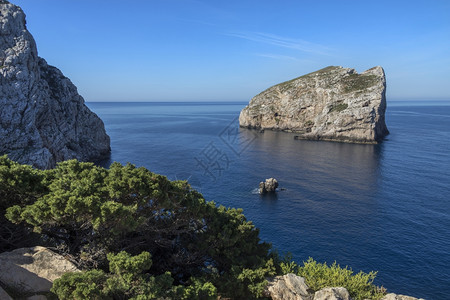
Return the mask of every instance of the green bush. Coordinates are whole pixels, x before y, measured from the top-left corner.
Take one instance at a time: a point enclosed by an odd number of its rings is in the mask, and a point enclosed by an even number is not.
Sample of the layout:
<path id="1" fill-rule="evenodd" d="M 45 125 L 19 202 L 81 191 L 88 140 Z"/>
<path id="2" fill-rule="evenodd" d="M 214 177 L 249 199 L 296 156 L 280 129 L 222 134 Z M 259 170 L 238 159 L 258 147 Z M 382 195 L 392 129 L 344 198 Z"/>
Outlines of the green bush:
<path id="1" fill-rule="evenodd" d="M 100 270 L 67 273 L 55 281 L 51 290 L 60 299 L 151 299 L 170 297 L 175 297 L 178 290 L 173 285 L 173 280 L 170 273 L 166 273 L 158 276 L 152 276 L 146 273 L 152 264 L 149 252 L 142 252 L 140 255 L 132 256 L 125 252 L 121 252 L 115 255 L 113 254 L 108 254 L 110 273 L 106 273 Z"/>
<path id="2" fill-rule="evenodd" d="M 350 269 L 348 267 L 342 268 L 335 262 L 329 266 L 325 263 L 319 263 L 310 258 L 298 268 L 298 275 L 304 277 L 309 287 L 315 291 L 319 290 L 326 287 L 345 287 L 348 291 L 353 299 L 380 299 L 384 294 L 383 290 L 372 284 L 378 272 L 365 273 L 361 271 L 356 274 Z"/>
<path id="3" fill-rule="evenodd" d="M 111 274 L 121 275 L 112 277 L 98 289 L 100 294 L 106 288 L 111 295 L 114 286 L 126 291 L 136 289 L 128 286 L 132 277 L 144 269 L 154 277 L 143 282 L 157 281 L 160 275 L 170 273 L 172 280 L 184 285 L 193 277 L 202 281 L 207 294 L 211 294 L 212 286 L 217 287 L 217 292 L 226 295 L 233 292 L 220 283 L 224 277 L 240 288 L 243 294 L 252 294 L 239 280 L 235 270 L 258 269 L 267 262 L 270 245 L 259 240 L 259 230 L 243 216 L 242 209 L 226 208 L 204 200 L 202 195 L 191 188 L 186 181 L 171 181 L 144 168 L 137 168 L 131 164 L 123 165 L 114 163 L 107 169 L 74 160 L 59 163 L 54 170 L 42 171 L 23 166 L 25 175 L 36 179 L 37 184 L 21 185 L 21 189 L 12 189 L 3 202 L 12 204 L 5 210 L 8 220 L 37 232 L 51 246 L 66 249 L 66 253 L 80 268 L 89 270 L 98 268 L 106 272 L 109 264 Z M 84 293 L 94 296 L 95 287 L 91 286 L 82 289 Z M 151 253 L 152 264 L 147 265 L 149 257 L 141 257 L 143 252 Z M 208 268 L 216 270 L 214 274 L 204 271 Z M 39 186 L 38 194 L 33 186 Z M 6 163 L 15 164 L 5 158 Z M 193 290 L 199 290 L 198 285 Z"/>
<path id="4" fill-rule="evenodd" d="M 6 251 L 10 251 L 16 248 L 35 245 L 39 244 L 44 245 L 43 241 L 40 240 L 38 235 L 33 234 L 26 226 L 21 226 L 15 225 L 5 218 L 5 213 L 7 208 L 16 205 L 25 205 L 34 203 L 37 199 L 48 191 L 45 180 L 46 176 L 46 172 L 35 170 L 31 166 L 19 164 L 8 159 L 6 155 L 0 156 L 0 248 L 0 252 Z"/>

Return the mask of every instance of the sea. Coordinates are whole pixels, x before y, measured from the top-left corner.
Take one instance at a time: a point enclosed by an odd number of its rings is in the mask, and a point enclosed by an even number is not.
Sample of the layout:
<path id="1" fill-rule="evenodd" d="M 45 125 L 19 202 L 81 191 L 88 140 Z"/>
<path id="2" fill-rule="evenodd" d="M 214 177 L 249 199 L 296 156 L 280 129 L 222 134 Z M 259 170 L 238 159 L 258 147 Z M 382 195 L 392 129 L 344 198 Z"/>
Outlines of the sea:
<path id="1" fill-rule="evenodd" d="M 187 180 L 204 195 L 205 199 L 227 207 L 243 208 L 245 216 L 259 228 L 261 239 L 270 243 L 281 254 L 290 253 L 299 264 L 311 257 L 320 262 L 337 263 L 343 267 L 347 266 L 355 272 L 379 271 L 374 284 L 386 287 L 390 292 L 428 299 L 448 299 L 450 292 L 450 101 L 388 101 L 386 121 L 390 134 L 380 145 L 351 144 L 332 142 L 295 140 L 292 133 L 251 130 L 238 127 L 239 112 L 248 102 L 87 102 L 88 106 L 104 121 L 107 132 L 111 136 L 112 158 L 99 163 L 107 168 L 112 161 L 143 166 L 172 180 Z M 272 177 L 279 181 L 279 189 L 275 195 L 259 195 L 257 189 L 260 182 Z"/>

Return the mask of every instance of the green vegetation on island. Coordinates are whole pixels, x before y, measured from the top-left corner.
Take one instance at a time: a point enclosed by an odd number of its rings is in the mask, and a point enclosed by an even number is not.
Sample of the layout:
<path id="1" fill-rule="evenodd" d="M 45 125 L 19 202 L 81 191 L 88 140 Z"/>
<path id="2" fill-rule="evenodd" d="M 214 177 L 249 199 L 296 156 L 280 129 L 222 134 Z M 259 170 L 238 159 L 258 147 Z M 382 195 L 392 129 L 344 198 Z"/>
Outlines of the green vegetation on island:
<path id="1" fill-rule="evenodd" d="M 0 158 L 0 252 L 26 246 L 41 245 L 54 248 L 84 271 L 65 274 L 54 282 L 52 292 L 60 299 L 215 299 L 219 298 L 246 299 L 263 298 L 267 278 L 288 273 L 294 273 L 304 277 L 313 290 L 336 285 L 346 287 L 353 299 L 379 299 L 384 292 L 373 284 L 376 272 L 353 274 L 352 270 L 334 264 L 330 266 L 318 263 L 311 259 L 299 266 L 288 257 L 282 258 L 268 244 L 260 240 L 258 230 L 242 213 L 242 209 L 226 208 L 207 201 L 185 181 L 171 181 L 142 167 L 138 168 L 131 164 L 123 165 L 114 162 L 108 169 L 72 160 L 59 163 L 55 169 L 39 170 L 11 161 L 5 155 Z"/>

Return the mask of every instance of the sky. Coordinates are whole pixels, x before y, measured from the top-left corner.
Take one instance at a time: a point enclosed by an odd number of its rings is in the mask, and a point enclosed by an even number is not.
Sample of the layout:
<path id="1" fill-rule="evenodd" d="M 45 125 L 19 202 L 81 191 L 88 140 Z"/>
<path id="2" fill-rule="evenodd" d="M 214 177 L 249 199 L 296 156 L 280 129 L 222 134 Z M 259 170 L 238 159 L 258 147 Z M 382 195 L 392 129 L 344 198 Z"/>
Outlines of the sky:
<path id="1" fill-rule="evenodd" d="M 378 65 L 384 68 L 387 78 L 387 100 L 450 100 L 450 1 L 342 0 L 253 1 L 179 0 L 9 0 L 24 10 L 27 16 L 27 27 L 36 40 L 39 55 L 58 68 L 74 83 L 86 101 L 247 101 L 260 92 L 273 85 L 331 65 L 353 68 L 360 72 Z"/>

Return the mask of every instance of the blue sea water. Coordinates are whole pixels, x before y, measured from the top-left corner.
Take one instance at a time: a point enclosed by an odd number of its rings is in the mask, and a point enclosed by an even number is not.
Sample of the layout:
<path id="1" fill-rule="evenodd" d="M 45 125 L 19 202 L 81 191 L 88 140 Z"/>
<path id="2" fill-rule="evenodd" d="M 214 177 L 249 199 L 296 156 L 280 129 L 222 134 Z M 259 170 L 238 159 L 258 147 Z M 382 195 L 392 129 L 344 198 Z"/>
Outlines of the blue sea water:
<path id="1" fill-rule="evenodd" d="M 111 138 L 112 152 L 111 160 L 102 162 L 107 167 L 111 161 L 130 162 L 165 175 L 171 179 L 187 179 L 208 199 L 229 207 L 242 207 L 246 216 L 260 229 L 260 237 L 282 253 L 289 251 L 299 263 L 310 256 L 319 261 L 331 263 L 336 261 L 342 266 L 347 265 L 356 271 L 378 270 L 376 284 L 382 285 L 392 292 L 430 299 L 446 299 L 450 292 L 450 102 L 388 102 L 386 121 L 391 134 L 380 145 L 366 145 L 294 140 L 293 134 L 268 131 L 262 132 L 238 128 L 237 116 L 246 103 L 107 103 L 91 102 L 87 105 L 104 120 L 107 131 Z M 261 196 L 255 192 L 259 182 L 271 176 L 279 180 L 281 190 L 274 196 Z"/>

